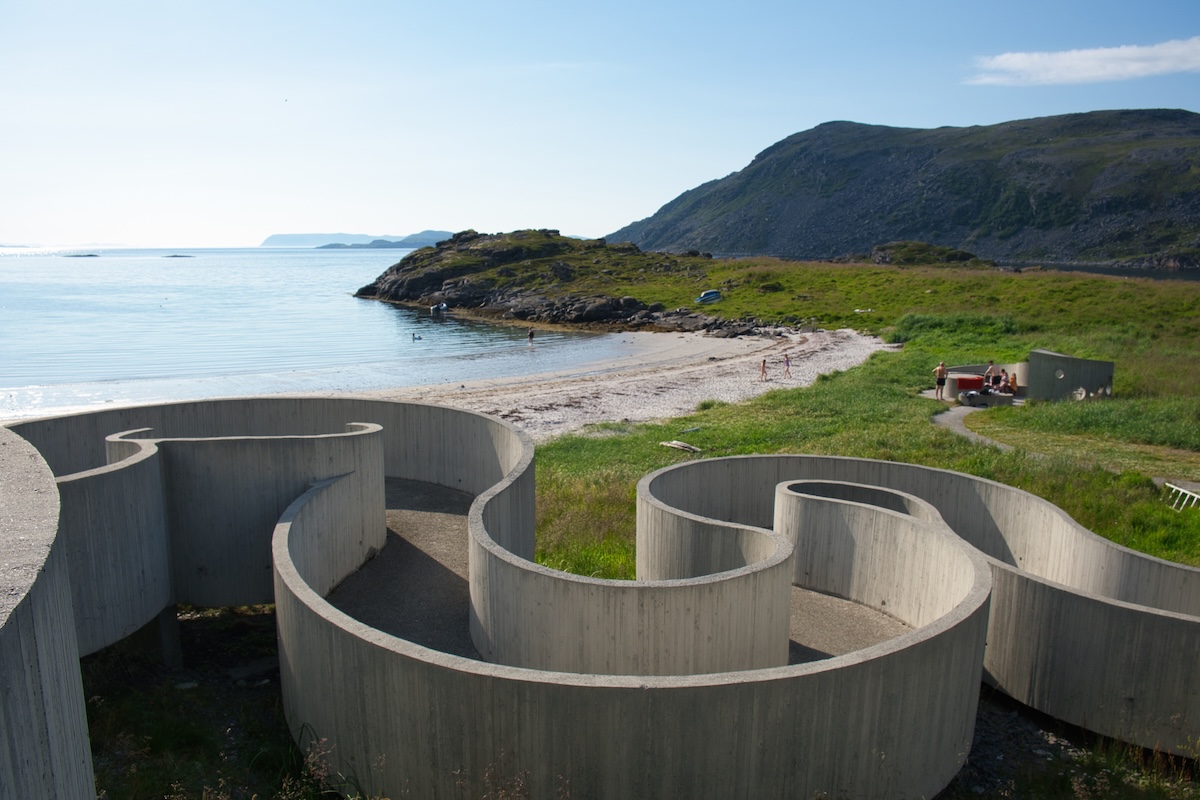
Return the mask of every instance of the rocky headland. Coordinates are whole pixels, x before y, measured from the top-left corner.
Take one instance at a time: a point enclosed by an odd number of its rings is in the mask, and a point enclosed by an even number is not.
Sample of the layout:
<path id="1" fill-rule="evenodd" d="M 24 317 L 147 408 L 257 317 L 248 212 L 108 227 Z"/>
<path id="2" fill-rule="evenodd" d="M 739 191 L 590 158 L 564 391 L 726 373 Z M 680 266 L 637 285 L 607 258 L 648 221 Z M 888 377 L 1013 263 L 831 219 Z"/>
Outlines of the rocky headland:
<path id="1" fill-rule="evenodd" d="M 609 244 L 604 239 L 584 240 L 566 237 L 553 230 L 529 230 L 500 234 L 483 234 L 469 230 L 412 253 L 355 293 L 360 297 L 431 308 L 444 302 L 449 308 L 486 318 L 522 323 L 675 331 L 706 331 L 713 335 L 738 336 L 758 330 L 755 320 L 726 320 L 684 307 L 667 308 L 661 303 L 647 303 L 631 295 L 615 296 L 604 292 L 605 278 L 619 272 L 702 274 L 699 266 L 708 256 L 697 252 L 681 256 L 644 252 L 631 243 Z"/>

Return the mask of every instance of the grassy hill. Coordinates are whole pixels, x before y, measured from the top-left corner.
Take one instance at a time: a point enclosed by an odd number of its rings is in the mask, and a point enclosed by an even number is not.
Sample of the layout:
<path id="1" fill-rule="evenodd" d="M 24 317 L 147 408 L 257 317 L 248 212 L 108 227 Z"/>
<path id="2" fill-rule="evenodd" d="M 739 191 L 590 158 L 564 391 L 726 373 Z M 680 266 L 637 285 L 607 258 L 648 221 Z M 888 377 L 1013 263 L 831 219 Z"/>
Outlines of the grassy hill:
<path id="1" fill-rule="evenodd" d="M 1127 110 L 1068 115 L 962 128 L 908 129 L 834 121 L 791 136 L 764 150 L 743 170 L 685 192 L 651 216 L 607 236 L 610 241 L 631 241 L 644 248 L 673 251 L 704 250 L 716 253 L 822 259 L 869 251 L 874 245 L 895 240 L 918 240 L 968 250 L 985 258 L 1009 261 L 1112 262 L 1172 268 L 1200 266 L 1200 115 L 1182 110 Z"/>

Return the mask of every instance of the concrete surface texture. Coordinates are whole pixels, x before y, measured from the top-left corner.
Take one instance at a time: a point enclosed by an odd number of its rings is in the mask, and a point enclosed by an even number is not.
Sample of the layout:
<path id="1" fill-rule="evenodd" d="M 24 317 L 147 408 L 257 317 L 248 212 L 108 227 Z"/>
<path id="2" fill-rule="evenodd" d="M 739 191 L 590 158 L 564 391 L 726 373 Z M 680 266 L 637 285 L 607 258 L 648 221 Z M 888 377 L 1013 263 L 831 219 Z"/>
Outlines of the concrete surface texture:
<path id="1" fill-rule="evenodd" d="M 28 796 L 87 797 L 93 793 L 77 664 L 80 642 L 94 648 L 186 595 L 194 602 L 243 602 L 266 591 L 276 602 L 284 708 L 299 742 L 313 735 L 333 743 L 333 768 L 373 794 L 445 796 L 499 775 L 522 776 L 536 797 L 570 790 L 580 796 L 931 796 L 947 783 L 968 755 L 980 674 L 1025 703 L 1102 733 L 1171 751 L 1199 737 L 1200 699 L 1191 675 L 1200 646 L 1200 572 L 1132 553 L 1095 537 L 1048 503 L 1014 489 L 961 474 L 902 464 L 816 456 L 757 456 L 687 462 L 649 475 L 638 484 L 638 582 L 612 582 L 569 576 L 534 565 L 534 460 L 529 438 L 495 418 L 443 407 L 348 398 L 248 398 L 114 410 L 13 424 L 55 471 L 66 527 L 41 495 L 53 497 L 47 468 L 26 444 L 0 429 L 19 457 L 5 459 L 3 492 L 32 514 L 3 517 L 4 597 L 33 598 L 46 586 L 45 612 L 23 614 L 21 598 L 6 606 L 0 641 L 5 681 L 19 680 L 36 705 L 4 699 L 5 737 L 23 742 L 22 763 L 75 766 L 40 770 L 62 784 Z M 387 542 L 383 487 L 387 478 L 425 482 L 475 496 L 467 516 L 471 638 L 490 663 L 427 647 L 372 627 L 334 607 L 326 597 Z M 839 596 L 895 616 L 912 630 L 869 647 L 811 663 L 787 663 L 789 607 L 800 588 Z M 105 539 L 71 560 L 83 532 Z"/>
<path id="2" fill-rule="evenodd" d="M 1079 400 L 1112 396 L 1114 366 L 1113 362 L 1083 359 L 1039 349 L 1030 352 L 1028 363 L 1029 398 L 1037 400 L 1074 399 Z"/>
<path id="3" fill-rule="evenodd" d="M 682 513 L 755 525 L 768 525 L 775 485 L 784 480 L 843 481 L 898 490 L 928 501 L 957 535 L 988 555 L 994 582 L 984 666 L 987 679 L 1020 701 L 1063 720 L 1118 739 L 1174 753 L 1187 753 L 1200 736 L 1200 699 L 1194 667 L 1200 652 L 1200 570 L 1152 558 L 1116 545 L 1083 528 L 1052 504 L 1012 487 L 958 473 L 904 464 L 818 456 L 752 456 L 689 462 L 642 479 L 646 492 Z"/>
<path id="4" fill-rule="evenodd" d="M 72 612 L 65 543 L 56 538 L 59 505 L 52 474 L 32 445 L 0 426 L 0 798 L 80 798 L 96 796 Z"/>

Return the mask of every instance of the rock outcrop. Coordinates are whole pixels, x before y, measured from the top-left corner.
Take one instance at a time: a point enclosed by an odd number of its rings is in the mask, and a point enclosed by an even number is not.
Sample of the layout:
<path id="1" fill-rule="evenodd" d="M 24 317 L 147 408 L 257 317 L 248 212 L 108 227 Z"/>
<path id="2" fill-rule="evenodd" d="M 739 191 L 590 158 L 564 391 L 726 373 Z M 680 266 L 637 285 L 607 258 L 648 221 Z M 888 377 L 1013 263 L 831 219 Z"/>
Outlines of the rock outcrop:
<path id="1" fill-rule="evenodd" d="M 562 236 L 554 230 L 528 230 L 502 234 L 483 234 L 468 229 L 432 247 L 414 251 L 355 294 L 359 297 L 429 307 L 445 303 L 449 309 L 465 309 L 476 315 L 517 322 L 690 331 L 706 330 L 718 335 L 742 335 L 759 329 L 755 321 L 727 321 L 685 308 L 667 309 L 661 303 L 647 304 L 631 295 L 614 296 L 597 291 L 568 291 L 583 274 L 603 276 L 605 264 L 625 265 L 637 259 L 638 269 L 653 271 L 690 270 L 689 266 L 661 253 L 645 253 L 630 243 L 610 245 L 604 240 L 580 240 Z"/>

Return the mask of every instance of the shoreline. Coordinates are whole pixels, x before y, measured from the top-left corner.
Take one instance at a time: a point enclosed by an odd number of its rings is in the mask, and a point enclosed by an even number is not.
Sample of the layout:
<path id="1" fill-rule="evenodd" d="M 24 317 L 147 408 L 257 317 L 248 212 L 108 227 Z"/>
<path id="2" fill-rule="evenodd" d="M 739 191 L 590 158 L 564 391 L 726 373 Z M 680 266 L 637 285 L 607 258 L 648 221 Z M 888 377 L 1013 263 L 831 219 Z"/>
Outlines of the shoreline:
<path id="1" fill-rule="evenodd" d="M 687 415 L 703 401 L 743 402 L 771 390 L 797 388 L 812 384 L 820 374 L 847 369 L 865 361 L 872 353 L 889 348 L 879 338 L 844 330 L 728 338 L 709 337 L 699 333 L 626 332 L 636 352 L 623 358 L 580 365 L 578 369 L 497 379 L 483 379 L 444 384 L 376 390 L 355 394 L 378 399 L 403 400 L 447 405 L 493 415 L 514 424 L 539 443 L 599 422 L 645 422 Z M 765 359 L 767 371 L 765 382 L 760 374 Z M 790 360 L 790 375 L 786 375 L 785 354 Z"/>
<path id="2" fill-rule="evenodd" d="M 582 362 L 570 368 L 505 377 L 472 379 L 445 383 L 365 389 L 289 390 L 262 392 L 263 396 L 350 396 L 446 405 L 496 416 L 515 425 L 539 443 L 599 422 L 646 422 L 688 415 L 706 399 L 737 404 L 774 389 L 788 389 L 811 385 L 820 374 L 856 367 L 876 351 L 890 349 L 880 339 L 847 329 L 801 333 L 783 328 L 757 334 L 725 338 L 698 332 L 629 331 L 613 334 L 623 337 L 624 355 Z M 191 398 L 185 390 L 182 396 L 153 400 L 110 398 L 75 405 L 39 409 L 39 413 L 0 415 L 0 426 L 32 419 L 146 404 L 253 396 L 234 393 L 220 393 Z M 785 375 L 785 354 L 791 359 L 790 376 Z M 767 361 L 767 380 L 761 380 L 762 361 Z"/>

